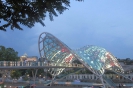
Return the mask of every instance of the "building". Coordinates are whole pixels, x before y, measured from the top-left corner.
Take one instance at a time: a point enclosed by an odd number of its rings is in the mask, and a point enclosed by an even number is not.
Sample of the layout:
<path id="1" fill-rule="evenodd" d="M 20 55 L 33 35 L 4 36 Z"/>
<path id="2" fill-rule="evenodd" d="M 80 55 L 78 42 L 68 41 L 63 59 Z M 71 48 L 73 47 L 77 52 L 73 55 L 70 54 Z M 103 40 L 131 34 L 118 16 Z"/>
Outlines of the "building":
<path id="1" fill-rule="evenodd" d="M 26 61 L 24 60 L 29 61 L 38 61 L 38 57 L 36 56 L 28 56 L 27 54 L 23 54 L 25 55 L 20 56 L 20 61 Z"/>

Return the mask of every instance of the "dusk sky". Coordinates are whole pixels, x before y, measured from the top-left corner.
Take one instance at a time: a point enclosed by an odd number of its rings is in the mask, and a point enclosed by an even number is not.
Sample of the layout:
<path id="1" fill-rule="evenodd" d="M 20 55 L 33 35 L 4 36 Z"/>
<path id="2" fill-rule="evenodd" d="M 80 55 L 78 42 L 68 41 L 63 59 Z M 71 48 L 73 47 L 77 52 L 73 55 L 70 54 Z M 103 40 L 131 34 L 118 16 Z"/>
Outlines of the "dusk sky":
<path id="1" fill-rule="evenodd" d="M 0 31 L 0 45 L 2 45 L 6 47 L 10 47 L 15 49 L 15 50 L 19 52 L 19 56 L 23 55 L 25 52 L 29 56 L 36 56 L 41 57 L 39 56 L 38 45 L 38 41 L 39 35 L 43 32 L 48 32 L 54 35 L 55 36 L 67 45 L 72 49 L 76 49 L 87 45 L 94 45 L 99 46 L 104 48 L 115 56 L 122 59 L 126 58 L 130 58 L 133 59 L 133 4 L 133 0 L 85 0 L 82 2 L 78 2 L 75 0 L 71 0 L 71 7 L 62 14 L 57 17 L 54 17 L 54 21 L 51 22 L 48 16 L 45 21 L 44 20 L 46 26 L 44 28 L 41 24 L 36 24 L 35 27 L 31 28 L 23 27 L 24 30 L 22 31 L 16 29 L 12 30 L 11 31 L 9 27 L 6 32 L 2 31 Z"/>

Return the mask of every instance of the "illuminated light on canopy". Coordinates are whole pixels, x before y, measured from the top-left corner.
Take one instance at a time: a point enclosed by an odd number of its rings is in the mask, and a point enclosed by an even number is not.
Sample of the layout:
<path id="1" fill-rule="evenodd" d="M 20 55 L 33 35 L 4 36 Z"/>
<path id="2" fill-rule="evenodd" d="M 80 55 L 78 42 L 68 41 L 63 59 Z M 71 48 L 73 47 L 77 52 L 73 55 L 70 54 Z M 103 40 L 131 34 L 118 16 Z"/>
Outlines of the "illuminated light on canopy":
<path id="1" fill-rule="evenodd" d="M 117 67 L 121 69 L 122 72 L 123 70 L 122 68 L 115 57 L 113 56 L 107 51 L 103 48 L 97 46 L 89 45 L 91 46 L 86 46 L 75 51 L 75 52 L 80 58 L 81 59 L 94 69 L 95 73 L 96 71 L 100 71 L 102 75 L 103 73 L 104 75 L 104 70 L 107 69 L 109 69 L 116 66 Z"/>
<path id="2" fill-rule="evenodd" d="M 45 32 L 41 34 L 39 38 L 39 48 L 40 56 L 50 63 L 54 63 L 56 66 L 60 66 L 64 64 L 62 63 L 70 63 L 72 62 L 74 57 L 73 54 L 72 52 L 71 54 L 71 49 L 68 48 L 70 47 L 68 47 L 63 43 L 55 37 L 49 33 Z M 50 72 L 51 70 L 51 74 L 56 75 L 60 74 L 64 69 L 65 68 L 58 68 L 56 69 L 49 69 Z M 54 74 L 53 72 L 54 70 Z"/>

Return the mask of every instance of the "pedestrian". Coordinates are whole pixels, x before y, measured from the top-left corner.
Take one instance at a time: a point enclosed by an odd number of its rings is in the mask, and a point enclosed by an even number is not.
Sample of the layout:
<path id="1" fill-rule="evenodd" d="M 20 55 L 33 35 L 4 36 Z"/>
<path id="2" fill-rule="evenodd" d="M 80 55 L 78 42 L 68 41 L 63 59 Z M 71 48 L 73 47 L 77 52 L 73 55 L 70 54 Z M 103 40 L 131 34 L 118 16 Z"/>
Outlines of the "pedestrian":
<path id="1" fill-rule="evenodd" d="M 121 84 L 119 84 L 119 88 L 121 88 Z"/>
<path id="2" fill-rule="evenodd" d="M 123 88 L 123 84 L 121 82 L 121 87 Z"/>
<path id="3" fill-rule="evenodd" d="M 26 67 L 27 61 L 27 60 L 24 60 L 24 64 Z"/>

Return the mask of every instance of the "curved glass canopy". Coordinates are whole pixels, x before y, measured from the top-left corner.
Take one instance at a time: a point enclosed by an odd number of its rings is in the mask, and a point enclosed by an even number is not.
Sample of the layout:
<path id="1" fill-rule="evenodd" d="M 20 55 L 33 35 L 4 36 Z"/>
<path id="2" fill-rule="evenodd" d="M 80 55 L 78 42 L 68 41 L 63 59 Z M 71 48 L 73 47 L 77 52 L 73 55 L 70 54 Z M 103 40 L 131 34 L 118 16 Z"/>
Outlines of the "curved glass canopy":
<path id="1" fill-rule="evenodd" d="M 54 36 L 50 34 L 45 32 L 46 33 L 42 33 L 40 36 L 39 40 L 39 44 L 40 46 L 38 47 L 42 46 L 40 45 L 41 42 L 43 47 L 39 48 L 39 51 L 41 56 L 42 57 L 49 63 L 55 64 L 57 66 L 61 66 L 65 63 L 66 65 L 66 63 L 70 64 L 72 61 L 74 57 L 73 54 L 72 54 L 70 49 L 63 43 L 55 37 Z M 65 68 L 60 68 L 56 69 L 52 69 L 50 70 L 52 74 L 57 74 L 61 73 L 64 69 Z M 42 37 L 41 36 L 45 35 L 46 36 Z M 43 53 L 43 54 L 41 53 L 42 51 Z"/>
<path id="2" fill-rule="evenodd" d="M 80 57 L 80 59 L 84 61 L 85 63 L 86 64 L 90 66 L 90 67 L 94 69 L 94 71 L 99 71 L 101 75 L 102 74 L 103 74 L 105 69 L 109 69 L 116 66 L 117 67 L 121 70 L 123 71 L 122 67 L 120 65 L 115 57 L 114 57 L 107 51 L 103 48 L 97 46 L 89 45 L 90 46 L 86 46 L 77 50 L 75 50 L 76 55 Z"/>
<path id="3" fill-rule="evenodd" d="M 105 56 L 106 50 L 102 48 L 100 48 L 96 46 L 87 46 L 85 47 L 84 47 L 80 49 L 75 51 L 75 52 L 85 63 L 86 64 L 90 66 L 95 70 L 101 70 L 102 74 L 103 72 L 103 70 L 102 70 L 104 66 L 105 60 Z"/>
<path id="4" fill-rule="evenodd" d="M 50 64 L 55 64 L 57 66 L 61 66 L 65 63 L 66 64 L 72 64 L 72 62 L 76 59 L 80 61 L 83 65 L 93 73 L 100 78 L 105 88 L 104 82 L 106 83 L 107 81 L 104 75 L 105 70 L 110 70 L 114 71 L 119 70 L 119 72 L 123 72 L 124 71 L 120 64 L 119 64 L 117 60 L 113 55 L 103 48 L 96 46 L 91 46 L 93 45 L 86 46 L 77 50 L 72 51 L 69 47 L 62 42 L 51 34 L 46 32 L 43 32 L 39 37 L 38 45 L 39 47 L 39 51 L 40 55 L 44 62 L 44 63 L 46 62 Z M 60 74 L 65 68 L 49 68 L 48 70 L 54 77 Z"/>
<path id="5" fill-rule="evenodd" d="M 122 67 L 121 67 L 116 58 L 103 48 L 96 46 L 91 46 L 93 45 L 87 46 L 86 46 L 77 50 L 73 51 L 66 45 L 58 39 L 51 34 L 46 32 L 42 33 L 39 37 L 39 48 L 40 56 L 51 63 L 53 63 L 57 66 L 61 66 L 64 63 L 69 63 L 69 64 L 73 62 L 73 60 L 77 59 L 88 68 L 93 70 L 90 70 L 94 73 L 97 73 L 102 75 L 106 69 L 114 70 L 115 68 L 120 70 L 123 71 Z M 65 69 L 60 68 L 58 69 L 52 69 L 52 73 L 55 72 L 56 72 L 56 74 L 62 73 L 61 72 Z"/>

